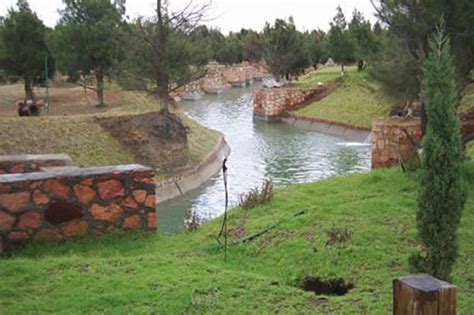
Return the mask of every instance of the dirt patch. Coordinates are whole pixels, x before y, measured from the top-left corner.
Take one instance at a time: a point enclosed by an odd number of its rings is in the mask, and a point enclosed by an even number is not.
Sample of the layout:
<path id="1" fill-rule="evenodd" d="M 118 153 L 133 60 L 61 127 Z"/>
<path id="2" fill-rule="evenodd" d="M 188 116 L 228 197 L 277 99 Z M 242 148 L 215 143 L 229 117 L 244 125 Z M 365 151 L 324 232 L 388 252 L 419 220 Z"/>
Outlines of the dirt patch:
<path id="1" fill-rule="evenodd" d="M 334 227 L 327 231 L 327 235 L 328 239 L 325 245 L 327 246 L 331 246 L 337 244 L 343 243 L 347 241 L 351 238 L 351 232 L 346 228 L 347 229 L 342 229 L 335 227 Z"/>
<path id="2" fill-rule="evenodd" d="M 117 139 L 133 152 L 140 163 L 155 168 L 159 172 L 169 172 L 184 169 L 190 166 L 190 153 L 188 145 L 187 136 L 188 130 L 177 115 L 171 113 L 167 114 L 163 114 L 160 112 L 150 112 L 142 114 L 129 116 L 101 117 L 97 118 L 101 126 L 107 130 Z"/>
<path id="3" fill-rule="evenodd" d="M 324 280 L 318 277 L 307 277 L 302 280 L 301 284 L 301 288 L 305 291 L 314 292 L 317 294 L 334 295 L 339 295 L 337 296 L 345 295 L 350 290 L 354 288 L 354 284 L 350 282 L 346 282 L 343 278 L 335 278 Z"/>

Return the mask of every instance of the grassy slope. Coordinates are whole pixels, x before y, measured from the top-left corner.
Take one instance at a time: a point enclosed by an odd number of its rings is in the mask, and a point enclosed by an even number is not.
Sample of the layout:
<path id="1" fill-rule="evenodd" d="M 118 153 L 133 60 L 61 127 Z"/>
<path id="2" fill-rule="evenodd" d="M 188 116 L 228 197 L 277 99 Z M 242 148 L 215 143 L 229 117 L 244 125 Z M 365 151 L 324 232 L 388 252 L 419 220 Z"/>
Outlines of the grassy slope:
<path id="1" fill-rule="evenodd" d="M 330 95 L 320 101 L 315 102 L 299 110 L 297 113 L 312 117 L 317 117 L 337 121 L 345 122 L 364 127 L 371 127 L 373 118 L 381 116 L 387 116 L 392 105 L 396 103 L 395 99 L 383 94 L 379 84 L 369 79 L 367 72 L 357 72 L 356 68 L 350 67 L 347 72 L 347 77 L 341 87 Z M 301 79 L 302 86 L 316 84 L 318 81 L 327 82 L 336 78 L 341 74 L 339 68 L 330 68 L 310 73 Z"/>
<path id="2" fill-rule="evenodd" d="M 295 81 L 290 85 L 297 87 L 311 87 L 316 85 L 320 82 L 327 83 L 336 79 L 341 76 L 341 70 L 339 66 L 334 67 L 324 67 L 316 71 L 312 71 L 304 75 L 297 80 L 299 81 Z M 345 68 L 348 73 L 352 73 L 356 72 L 357 68 L 353 66 L 350 66 Z"/>
<path id="3" fill-rule="evenodd" d="M 84 94 L 82 88 L 56 88 L 51 90 L 53 102 L 52 110 L 48 115 L 45 111 L 41 117 L 29 118 L 20 118 L 16 117 L 14 101 L 22 97 L 23 93 L 21 84 L 10 86 L 0 86 L 0 135 L 0 154 L 45 153 L 54 153 L 63 152 L 69 154 L 77 165 L 84 166 L 92 166 L 133 163 L 135 159 L 132 152 L 122 145 L 108 133 L 103 130 L 96 121 L 96 117 L 102 115 L 133 115 L 133 114 L 159 110 L 159 103 L 141 94 L 113 91 L 108 93 L 109 107 L 105 109 L 97 109 L 94 105 L 96 95 L 90 92 Z M 193 162 L 197 164 L 205 157 L 216 143 L 219 135 L 218 133 L 200 125 L 180 112 L 177 113 L 183 118 L 185 124 L 190 127 L 189 142 Z M 37 89 L 37 95 L 43 95 L 45 91 Z"/>
<path id="4" fill-rule="evenodd" d="M 195 232 L 170 237 L 151 233 L 135 233 L 97 237 L 86 237 L 79 240 L 54 243 L 35 244 L 8 259 L 0 260 L 0 308 L 5 313 L 41 313 L 50 312 L 73 313 L 154 313 L 167 314 L 196 313 L 317 314 L 387 314 L 391 312 L 391 280 L 395 277 L 408 274 L 407 257 L 416 247 L 415 234 L 416 182 L 413 175 L 405 175 L 395 168 L 363 174 L 331 178 L 320 182 L 293 186 L 279 190 L 271 204 L 245 211 L 237 209 L 230 213 L 229 227 L 232 240 L 250 235 L 270 224 L 282 222 L 276 229 L 248 244 L 234 246 L 229 249 L 227 264 L 223 260 L 223 254 L 216 245 L 215 237 L 220 227 L 220 219 L 204 225 Z M 470 161 L 465 173 L 471 196 L 464 211 L 460 231 L 460 255 L 454 270 L 453 281 L 458 287 L 458 314 L 469 314 L 474 308 L 474 242 L 474 164 Z M 342 277 L 355 283 L 355 288 L 345 296 L 317 298 L 296 288 L 304 275 L 327 277 Z M 348 242 L 326 247 L 327 231 L 333 227 L 348 228 L 352 236 Z M 300 209 L 308 209 L 304 215 L 293 217 Z"/>

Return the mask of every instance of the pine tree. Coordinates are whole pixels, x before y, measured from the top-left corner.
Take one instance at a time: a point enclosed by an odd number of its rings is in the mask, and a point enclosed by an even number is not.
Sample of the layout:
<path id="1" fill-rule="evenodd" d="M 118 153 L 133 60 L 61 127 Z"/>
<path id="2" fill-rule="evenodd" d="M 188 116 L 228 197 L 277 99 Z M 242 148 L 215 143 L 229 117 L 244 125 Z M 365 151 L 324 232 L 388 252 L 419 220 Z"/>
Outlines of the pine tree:
<path id="1" fill-rule="evenodd" d="M 453 265 L 458 255 L 458 245 L 456 233 L 460 222 L 461 212 L 465 202 L 465 197 L 461 175 L 461 161 L 462 155 L 460 129 L 459 121 L 456 112 L 457 96 L 455 78 L 455 69 L 453 63 L 449 38 L 440 27 L 429 42 L 429 56 L 425 61 L 423 66 L 425 98 L 428 121 L 426 133 L 423 142 L 423 161 L 420 192 L 418 198 L 417 225 L 419 239 L 423 248 L 423 252 L 411 257 L 410 262 L 416 271 L 428 273 L 441 279 L 447 279 L 452 271 Z"/>
<path id="2" fill-rule="evenodd" d="M 28 1 L 24 0 L 17 1 L 17 9 L 10 8 L 7 15 L 0 26 L 0 45 L 0 68 L 4 71 L 6 76 L 19 77 L 23 79 L 26 99 L 34 99 L 34 87 L 38 84 L 44 82 L 45 76 L 44 61 L 46 57 L 51 55 L 46 44 L 46 39 L 47 29 L 39 18 L 29 7 Z M 48 70 L 51 77 L 54 73 L 54 62 L 50 61 Z"/>

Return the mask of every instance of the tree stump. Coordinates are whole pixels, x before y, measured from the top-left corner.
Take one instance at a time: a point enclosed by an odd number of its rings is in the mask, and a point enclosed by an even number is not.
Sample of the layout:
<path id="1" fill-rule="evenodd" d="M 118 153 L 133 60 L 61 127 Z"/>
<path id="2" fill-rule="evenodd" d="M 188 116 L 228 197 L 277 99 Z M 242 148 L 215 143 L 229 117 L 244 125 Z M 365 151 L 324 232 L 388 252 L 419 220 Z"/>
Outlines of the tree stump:
<path id="1" fill-rule="evenodd" d="M 455 286 L 426 274 L 420 274 L 418 275 L 412 275 L 398 278 L 393 280 L 393 315 L 456 315 L 456 286 Z"/>

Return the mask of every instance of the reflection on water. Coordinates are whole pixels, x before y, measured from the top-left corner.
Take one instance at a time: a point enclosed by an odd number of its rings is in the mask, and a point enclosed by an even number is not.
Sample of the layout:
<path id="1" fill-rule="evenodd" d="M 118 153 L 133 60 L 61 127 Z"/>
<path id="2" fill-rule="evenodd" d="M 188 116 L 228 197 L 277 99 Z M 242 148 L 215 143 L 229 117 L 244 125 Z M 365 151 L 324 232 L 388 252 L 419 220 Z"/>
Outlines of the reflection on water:
<path id="1" fill-rule="evenodd" d="M 233 88 L 219 95 L 209 95 L 196 102 L 183 102 L 181 106 L 187 114 L 205 126 L 218 130 L 223 133 L 232 151 L 227 163 L 228 173 L 230 205 L 236 205 L 239 195 L 261 184 L 265 178 L 270 178 L 276 186 L 308 182 L 334 175 L 339 175 L 354 172 L 367 171 L 370 167 L 370 145 L 347 142 L 340 138 L 298 129 L 281 122 L 268 122 L 253 118 L 252 107 L 252 90 L 248 88 Z M 211 219 L 223 213 L 224 207 L 224 190 L 221 173 L 211 179 L 205 186 L 182 197 L 159 205 L 159 231 L 166 233 L 174 233 L 182 230 L 185 218 L 193 214 L 203 219 Z"/>

